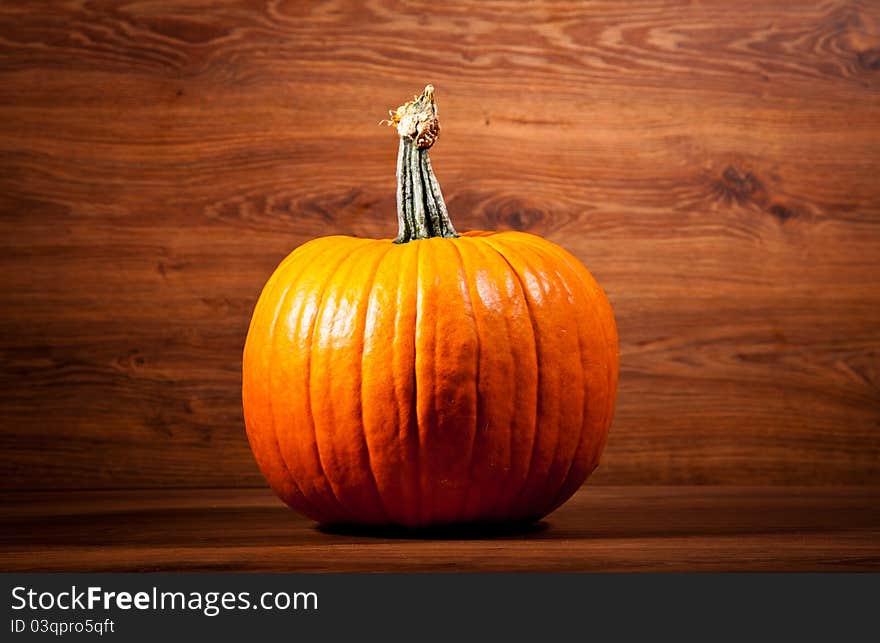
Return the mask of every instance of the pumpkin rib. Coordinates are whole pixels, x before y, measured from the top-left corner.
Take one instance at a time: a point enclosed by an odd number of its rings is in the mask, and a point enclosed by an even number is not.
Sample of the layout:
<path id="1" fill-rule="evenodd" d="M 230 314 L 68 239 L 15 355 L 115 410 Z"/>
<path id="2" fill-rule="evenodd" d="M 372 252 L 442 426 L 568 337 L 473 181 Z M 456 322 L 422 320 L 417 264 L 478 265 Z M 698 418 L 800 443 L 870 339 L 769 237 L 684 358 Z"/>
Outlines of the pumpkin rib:
<path id="1" fill-rule="evenodd" d="M 480 364 L 481 338 L 475 314 L 470 282 L 460 246 L 456 239 L 451 244 L 458 258 L 459 266 L 459 278 L 464 284 L 462 292 L 466 297 L 466 304 L 465 308 L 474 328 L 475 348 L 474 363 L 474 377 L 472 378 L 474 390 L 474 422 L 472 427 L 468 452 L 465 457 L 468 461 L 467 469 L 467 483 L 463 490 L 460 506 L 458 513 L 459 520 L 464 520 L 467 509 L 467 504 L 472 476 L 474 450 L 478 425 L 480 370 Z"/>
<path id="2" fill-rule="evenodd" d="M 532 309 L 529 299 L 528 290 L 519 272 L 515 267 L 508 256 L 502 251 L 503 243 L 500 249 L 497 244 L 497 239 L 493 236 L 482 237 L 486 244 L 494 249 L 507 264 L 519 286 L 520 292 L 523 298 L 527 315 L 532 332 L 536 367 L 536 383 L 535 387 L 536 397 L 533 414 L 532 429 L 530 439 L 529 457 L 524 478 L 517 492 L 512 495 L 508 500 L 510 507 L 505 506 L 504 514 L 509 515 L 516 505 L 524 490 L 527 486 L 532 473 L 532 469 L 538 438 L 538 424 L 541 407 L 541 382 L 542 378 L 541 367 L 542 362 L 538 334 Z M 515 432 L 511 431 L 511 438 Z"/>
<path id="3" fill-rule="evenodd" d="M 275 447 L 287 481 L 299 494 L 304 502 L 304 506 L 312 509 L 312 513 L 317 518 L 326 515 L 322 510 L 315 511 L 313 503 L 304 492 L 292 472 L 290 464 L 286 458 L 279 438 L 275 406 L 272 402 L 272 385 L 274 369 L 272 363 L 271 357 L 275 352 L 277 322 L 281 317 L 281 311 L 285 308 L 288 296 L 292 292 L 294 284 L 305 270 L 304 268 L 294 279 L 288 279 L 280 296 L 276 295 L 278 302 L 267 330 L 269 339 L 267 381 L 269 394 L 267 395 L 268 419 L 270 428 L 269 432 L 272 438 L 271 442 Z M 284 281 L 281 277 L 291 266 L 298 267 L 291 259 L 294 254 L 301 256 L 306 253 L 302 251 L 298 253 L 291 253 L 279 266 L 276 272 L 279 280 L 272 287 L 276 288 Z M 318 247 L 312 258 L 314 260 L 322 254 L 322 248 Z"/>
<path id="4" fill-rule="evenodd" d="M 538 405 L 540 380 L 538 376 L 539 356 L 533 323 L 531 319 L 524 285 L 517 272 L 507 258 L 490 244 L 483 242 L 488 254 L 504 272 L 504 277 L 508 290 L 508 295 L 513 292 L 518 305 L 515 309 L 519 314 L 519 319 L 505 315 L 506 328 L 510 338 L 509 348 L 511 357 L 514 361 L 514 375 L 518 394 L 524 389 L 523 382 L 529 383 L 524 399 L 518 396 L 515 408 L 520 409 L 523 405 L 520 400 L 525 399 L 525 407 L 532 410 L 526 427 L 531 426 L 534 434 L 538 429 Z M 515 412 L 511 417 L 508 440 L 510 451 L 511 471 L 515 465 L 518 469 L 522 482 L 514 485 L 508 482 L 502 495 L 507 505 L 499 503 L 501 516 L 507 518 L 515 509 L 519 490 L 528 478 L 533 442 L 524 448 L 519 437 L 523 432 L 523 427 Z M 528 325 L 521 322 L 523 317 L 528 320 Z M 529 434 L 533 440 L 536 435 Z M 518 452 L 523 451 L 522 457 Z"/>
<path id="5" fill-rule="evenodd" d="M 252 417 L 248 421 L 248 413 L 245 418 L 249 442 L 256 448 L 258 443 L 268 445 L 265 450 L 255 448 L 255 453 L 259 452 L 258 465 L 263 469 L 268 469 L 267 478 L 272 486 L 285 502 L 300 509 L 309 508 L 306 502 L 297 502 L 305 496 L 290 474 L 289 468 L 284 460 L 277 442 L 272 414 L 271 392 L 264 395 L 266 405 L 259 408 L 269 408 L 269 416 L 258 419 Z M 243 405 L 246 409 L 253 398 L 249 383 L 243 378 L 242 394 L 243 398 Z M 252 317 L 252 325 L 261 323 L 266 313 L 258 309 Z M 264 288 L 264 293 L 271 293 L 277 284 L 277 280 Z M 249 349 L 246 342 L 243 363 L 250 359 Z M 276 305 L 276 310 L 280 309 L 281 303 Z"/>
<path id="6" fill-rule="evenodd" d="M 321 456 L 314 424 L 310 397 L 305 395 L 298 399 L 305 407 L 302 413 L 296 414 L 308 425 L 304 432 L 312 436 L 311 442 L 306 443 L 301 440 L 302 436 L 290 431 L 283 442 L 279 439 L 279 444 L 287 444 L 289 449 L 297 460 L 311 460 L 311 468 L 315 469 L 312 491 L 337 509 L 336 514 L 328 517 L 325 522 L 340 520 L 350 513 L 350 508 L 338 497 L 327 476 Z M 327 271 L 313 283 L 323 292 L 327 282 L 332 276 L 335 270 L 345 259 L 349 251 L 345 246 L 331 244 L 323 254 L 324 261 L 332 264 L 333 268 Z M 299 364 L 296 372 L 305 379 L 300 382 L 293 382 L 302 386 L 302 390 L 308 391 L 311 360 L 311 341 L 314 325 L 317 321 L 317 307 L 313 317 L 309 320 L 308 340 L 302 343 L 310 348 L 301 348 L 297 356 L 307 364 Z M 287 317 L 290 319 L 295 310 L 295 321 L 293 328 L 299 331 L 307 313 L 309 301 L 304 298 L 291 304 Z M 302 278 L 310 273 L 314 265 L 326 265 L 318 264 L 315 257 L 305 262 L 299 279 L 296 284 L 298 290 L 302 285 Z M 342 243 L 349 243 L 351 238 L 341 237 Z"/>
<path id="7" fill-rule="evenodd" d="M 394 330 L 395 340 L 392 346 L 392 366 L 395 379 L 394 388 L 395 400 L 398 417 L 398 437 L 405 453 L 401 474 L 407 526 L 416 527 L 420 522 L 419 509 L 421 503 L 420 476 L 418 462 L 420 448 L 417 406 L 417 382 L 415 360 L 416 351 L 415 334 L 418 318 L 418 268 L 420 244 L 404 244 L 400 251 L 400 275 L 397 284 Z M 403 395 L 406 391 L 401 391 L 401 383 L 409 382 L 411 391 L 409 396 Z M 410 355 L 401 357 L 404 346 L 410 350 Z M 404 281 L 413 277 L 413 266 L 416 267 L 413 281 Z M 408 364 L 404 369 L 398 369 L 402 364 Z M 401 339 L 408 335 L 407 344 Z"/>
<path id="8" fill-rule="evenodd" d="M 430 511 L 431 481 L 425 479 L 430 469 L 430 454 L 426 453 L 428 439 L 426 433 L 431 427 L 424 417 L 425 411 L 420 403 L 420 399 L 423 394 L 423 389 L 431 389 L 436 377 L 435 361 L 436 357 L 436 325 L 435 320 L 423 321 L 430 316 L 430 311 L 426 308 L 430 303 L 430 298 L 425 297 L 423 279 L 426 272 L 432 272 L 423 270 L 423 262 L 427 260 L 427 253 L 424 244 L 419 242 L 417 277 L 418 290 L 416 323 L 415 328 L 415 364 L 416 370 L 415 379 L 417 430 L 419 438 L 418 445 L 418 461 L 420 501 L 419 523 L 429 522 L 431 517 L 423 512 Z M 429 322 L 433 333 L 430 358 L 432 371 L 431 376 L 426 380 L 419 376 L 422 369 L 420 362 L 428 359 L 426 350 L 421 350 L 420 335 L 428 328 Z"/>
<path id="9" fill-rule="evenodd" d="M 473 436 L 477 404 L 473 383 L 478 365 L 475 358 L 476 331 L 459 270 L 458 254 L 452 244 L 442 238 L 422 241 L 422 288 L 424 321 L 420 324 L 418 344 L 419 414 L 425 469 L 421 472 L 430 515 L 427 520 L 436 524 L 455 522 L 462 503 L 466 481 L 467 452 Z"/>
<path id="10" fill-rule="evenodd" d="M 418 404 L 419 394 L 418 359 L 419 352 L 418 333 L 423 315 L 423 301 L 421 280 L 422 276 L 421 264 L 422 258 L 422 243 L 416 243 L 416 254 L 415 258 L 416 272 L 415 286 L 416 290 L 416 313 L 413 328 L 413 387 L 412 408 L 415 418 L 416 456 L 415 461 L 415 478 L 418 484 L 418 501 L 416 509 L 416 524 L 421 525 L 424 520 L 423 512 L 426 505 L 422 473 L 424 467 L 423 458 L 422 430 Z"/>
<path id="11" fill-rule="evenodd" d="M 266 332 L 269 338 L 270 356 L 278 353 L 277 347 L 279 334 L 278 329 L 278 323 L 281 318 L 288 318 L 296 304 L 288 301 L 289 293 L 296 290 L 301 278 L 306 275 L 309 265 L 316 259 L 322 256 L 326 257 L 332 247 L 325 244 L 323 248 L 319 248 L 314 257 L 304 257 L 299 253 L 297 259 L 304 259 L 295 263 L 294 267 L 299 272 L 293 277 L 288 277 L 284 296 L 279 299 L 279 307 L 272 323 L 268 328 Z M 295 450 L 289 459 L 284 451 L 292 451 L 282 438 L 282 432 L 279 427 L 279 423 L 276 418 L 276 408 L 273 402 L 276 378 L 279 367 L 272 359 L 267 366 L 267 378 L 270 392 L 268 407 L 272 420 L 273 437 L 278 445 L 279 454 L 282 460 L 285 471 L 290 479 L 298 482 L 297 477 L 294 472 L 298 466 L 291 465 L 291 460 L 298 463 L 302 457 Z M 330 519 L 340 509 L 337 505 L 328 513 L 326 509 L 326 498 L 321 498 L 318 504 L 325 506 L 325 510 L 315 520 L 322 522 Z M 310 494 L 301 486 L 303 494 L 308 498 L 314 495 L 314 489 Z M 289 309 L 287 315 L 280 315 L 285 309 Z M 284 373 L 283 365 L 279 370 Z"/>
<path id="12" fill-rule="evenodd" d="M 610 304 L 605 293 L 585 268 L 574 263 L 573 258 L 569 259 L 560 253 L 585 285 L 602 297 L 598 300 L 594 297 L 590 299 L 599 330 L 602 334 L 603 344 L 610 349 L 614 349 L 614 357 L 607 371 L 606 403 L 603 408 L 600 438 L 593 447 L 590 462 L 584 476 L 584 480 L 597 467 L 608 438 L 608 434 L 614 414 L 614 403 L 617 389 L 618 367 L 617 355 L 618 347 L 617 329 L 614 323 Z M 596 302 L 602 302 L 608 308 L 609 316 L 602 315 Z M 567 499 L 559 495 L 554 504 L 554 509 Z M 564 493 L 570 483 L 567 478 L 560 493 Z M 573 494 L 582 481 L 570 492 Z M 584 280 L 588 274 L 590 282 Z M 610 324 L 605 321 L 610 320 Z"/>
<path id="13" fill-rule="evenodd" d="M 543 261 L 529 252 L 528 246 L 518 244 L 514 239 L 505 238 L 503 232 L 492 239 L 496 243 L 506 248 L 522 267 L 535 274 L 535 283 L 540 290 L 541 306 L 537 307 L 535 301 L 536 294 L 531 290 L 527 290 L 527 297 L 538 343 L 539 357 L 538 371 L 542 378 L 539 384 L 539 404 L 538 413 L 540 423 L 533 449 L 528 478 L 517 496 L 517 505 L 532 507 L 541 504 L 546 485 L 552 481 L 556 454 L 567 421 L 568 406 L 565 402 L 565 379 L 562 375 L 562 371 L 576 371 L 582 367 L 578 358 L 577 369 L 572 369 L 568 363 L 569 353 L 564 344 L 563 337 L 556 328 L 558 313 L 555 306 L 549 306 L 548 300 L 555 304 L 560 295 L 560 288 L 547 274 L 547 268 Z M 523 515 L 522 518 L 540 517 L 536 514 Z"/>
<path id="14" fill-rule="evenodd" d="M 497 273 L 499 269 L 504 270 L 506 277 L 510 267 L 499 256 L 497 252 L 478 241 L 468 233 L 464 233 L 455 243 L 460 244 L 465 277 L 472 292 L 477 293 L 472 299 L 473 316 L 480 343 L 478 358 L 478 371 L 481 376 L 477 386 L 476 428 L 471 459 L 469 481 L 464 510 L 470 520 L 470 516 L 492 516 L 505 490 L 505 479 L 494 481 L 492 492 L 477 486 L 480 482 L 474 474 L 474 463 L 481 452 L 486 456 L 484 475 L 492 470 L 493 447 L 503 443 L 508 444 L 504 455 L 507 465 L 501 469 L 510 471 L 512 463 L 511 441 L 513 413 L 507 408 L 507 425 L 490 422 L 499 405 L 487 406 L 495 401 L 491 392 L 493 376 L 498 376 L 497 367 L 488 372 L 490 390 L 486 396 L 481 395 L 479 387 L 483 380 L 483 349 L 510 368 L 506 375 L 506 380 L 516 382 L 517 362 L 511 349 L 511 336 L 508 315 L 482 320 L 483 315 L 487 314 L 489 306 L 484 300 L 477 282 L 479 271 L 468 269 L 474 265 L 483 265 L 484 277 L 495 289 L 500 278 Z M 492 324 L 499 320 L 504 331 L 503 338 L 493 331 Z M 504 428 L 507 439 L 498 440 L 494 434 Z M 507 358 L 502 358 L 500 347 L 506 348 Z M 479 491 L 474 502 L 474 490 Z M 485 341 L 489 344 L 488 348 L 484 346 Z M 495 263 L 495 271 L 490 270 Z"/>
<path id="15" fill-rule="evenodd" d="M 346 253 L 332 272 L 323 288 L 322 297 L 316 316 L 316 326 L 311 335 L 311 343 L 309 373 L 309 391 L 311 414 L 315 428 L 316 439 L 327 479 L 339 499 L 357 519 L 369 523 L 381 522 L 388 519 L 379 510 L 378 490 L 374 486 L 370 493 L 359 485 L 352 487 L 344 476 L 336 478 L 331 474 L 338 472 L 342 474 L 361 471 L 363 466 L 351 467 L 351 453 L 349 449 L 351 436 L 362 433 L 360 426 L 345 434 L 339 434 L 339 427 L 349 427 L 349 422 L 337 422 L 337 399 L 333 391 L 334 373 L 331 368 L 334 362 L 327 348 L 321 347 L 322 340 L 333 334 L 332 330 L 340 313 L 347 313 L 343 308 L 352 274 L 360 275 L 360 262 L 365 256 L 370 257 L 374 248 L 383 241 L 366 240 Z M 372 506 L 359 496 L 362 491 L 371 498 Z M 325 442 L 323 450 L 317 436 L 323 436 Z M 345 371 L 354 370 L 353 365 L 344 364 Z M 371 471 L 363 478 L 373 480 L 373 475 Z M 353 328 L 350 333 L 355 333 L 357 329 Z M 341 360 L 345 356 L 337 355 Z M 352 340 L 351 334 L 346 339 Z"/>
<path id="16" fill-rule="evenodd" d="M 376 279 L 380 266 L 391 253 L 393 246 L 388 244 L 380 258 L 376 262 L 371 273 L 366 279 L 369 286 L 365 288 L 366 293 L 362 319 L 359 319 L 357 326 L 360 339 L 360 346 L 361 362 L 358 370 L 359 376 L 358 388 L 359 394 L 359 420 L 364 448 L 367 455 L 367 465 L 380 508 L 385 517 L 386 522 L 392 522 L 391 517 L 384 500 L 382 492 L 379 486 L 373 466 L 374 457 L 370 450 L 366 424 L 364 420 L 364 389 L 363 384 L 364 362 L 366 355 L 364 350 L 366 343 L 366 333 L 367 317 L 369 313 L 369 302 L 376 284 Z"/>
<path id="17" fill-rule="evenodd" d="M 293 282 L 289 280 L 285 287 L 282 276 L 293 264 L 294 255 L 301 256 L 306 253 L 306 246 L 302 246 L 283 259 L 273 275 L 274 281 L 270 279 L 264 289 L 267 299 L 262 294 L 257 302 L 258 312 L 252 317 L 258 333 L 266 331 L 270 339 L 268 352 L 270 359 L 274 351 L 274 330 L 287 297 L 292 288 Z M 270 450 L 274 452 L 281 467 L 282 484 L 286 484 L 296 496 L 303 511 L 309 510 L 310 515 L 317 517 L 327 514 L 314 506 L 296 480 L 285 457 L 279 442 L 271 393 L 272 381 L 271 374 L 273 370 L 270 363 L 266 376 L 268 387 L 266 402 L 269 411 L 268 418 L 269 429 L 262 428 L 258 431 L 267 436 Z M 271 295 L 279 300 L 267 329 L 260 328 L 257 323 L 258 315 L 261 321 L 266 318 L 265 302 L 271 300 Z M 283 494 L 282 498 L 289 504 L 294 505 L 293 499 Z M 280 286 L 284 288 L 280 297 L 273 292 Z M 320 254 L 320 246 L 312 246 L 316 254 Z"/>
<path id="18" fill-rule="evenodd" d="M 602 315 L 597 304 L 603 301 L 606 307 L 611 311 L 610 305 L 604 292 L 586 268 L 572 255 L 559 246 L 551 246 L 550 250 L 566 265 L 580 282 L 593 296 L 586 298 L 595 324 L 602 336 L 604 346 L 616 349 L 618 341 L 616 329 L 613 324 L 613 317 Z M 586 476 L 598 466 L 598 457 L 602 452 L 608 436 L 608 431 L 612 419 L 617 379 L 616 359 L 607 372 L 606 382 L 608 391 L 606 403 L 602 405 L 602 414 L 596 424 L 601 433 L 601 440 L 592 448 L 596 455 L 591 457 L 587 469 Z M 566 491 L 571 485 L 570 477 L 574 469 L 572 465 L 552 506 L 551 511 L 561 505 L 567 498 L 582 482 L 578 484 L 566 495 Z M 580 452 L 583 439 L 588 432 L 585 425 L 578 444 L 576 454 Z M 601 298 L 594 297 L 597 293 Z M 609 329 L 612 331 L 609 338 Z M 589 281 L 585 280 L 588 275 Z"/>
<path id="19" fill-rule="evenodd" d="M 550 454 L 547 471 L 543 485 L 538 485 L 537 498 L 542 498 L 546 495 L 555 495 L 556 491 L 552 487 L 557 484 L 561 486 L 564 476 L 557 482 L 553 476 L 563 443 L 563 437 L 568 425 L 566 418 L 568 414 L 568 404 L 561 404 L 553 433 L 553 444 Z M 580 387 L 577 381 L 570 382 L 565 378 L 559 378 L 557 385 L 558 394 L 557 399 L 564 400 L 567 394 L 567 383 L 584 397 L 583 384 L 583 377 L 582 354 L 579 349 L 576 368 L 570 370 L 580 379 Z M 532 250 L 533 256 L 529 264 L 534 265 L 535 258 L 539 259 L 541 273 L 546 287 L 548 272 L 554 269 L 548 265 L 544 257 L 533 249 L 524 244 L 517 249 L 521 252 Z M 568 293 L 557 272 L 553 287 Z M 576 425 L 579 432 L 583 430 L 583 401 L 580 405 L 580 418 Z M 563 360 L 568 357 L 568 351 L 560 351 L 558 364 L 561 370 Z M 577 342 L 580 350 L 580 339 L 578 335 Z M 575 311 L 574 318 L 578 317 Z"/>
<path id="20" fill-rule="evenodd" d="M 312 389 L 312 377 L 311 372 L 315 347 L 314 342 L 315 328 L 321 316 L 326 299 L 327 287 L 334 277 L 341 266 L 351 254 L 352 249 L 341 247 L 338 252 L 341 256 L 334 266 L 323 273 L 315 288 L 321 294 L 313 316 L 310 321 L 304 344 L 309 348 L 303 351 L 306 363 L 301 365 L 304 378 L 304 389 L 307 393 L 302 397 L 306 408 L 304 414 L 308 419 L 315 449 L 314 455 L 320 475 L 336 504 L 343 509 L 343 516 L 357 515 L 340 496 L 332 481 L 328 475 L 324 456 L 322 456 L 310 393 Z M 302 317 L 305 312 L 304 306 L 297 320 L 297 327 L 300 327 Z"/>
<path id="21" fill-rule="evenodd" d="M 589 412 L 591 392 L 586 374 L 583 336 L 584 330 L 583 321 L 581 315 L 575 314 L 581 381 L 581 386 L 584 392 L 578 427 L 578 437 L 561 479 L 556 490 L 549 489 L 551 500 L 551 509 L 545 509 L 548 514 L 555 507 L 559 494 L 564 491 L 566 482 L 576 462 L 585 434 L 589 432 L 590 416 Z M 520 240 L 531 247 L 535 253 L 547 255 L 551 259 L 560 257 L 554 252 L 556 246 L 550 242 L 540 242 L 527 235 L 523 235 Z M 564 264 L 572 274 L 568 277 L 560 272 L 551 260 L 550 264 L 559 282 L 568 294 L 573 303 L 575 295 L 568 283 L 569 277 L 573 276 L 580 284 L 585 286 L 580 276 L 572 271 L 568 262 Z M 589 297 L 585 297 L 593 318 L 596 318 L 594 305 Z M 599 423 L 600 429 L 603 424 Z M 559 447 L 557 443 L 557 453 Z"/>
<path id="22" fill-rule="evenodd" d="M 395 347 L 403 342 L 397 337 L 404 303 L 398 301 L 400 282 L 407 278 L 402 266 L 408 251 L 399 245 L 389 244 L 388 251 L 377 267 L 374 284 L 367 299 L 364 329 L 364 345 L 361 363 L 361 381 L 362 429 L 371 457 L 371 463 L 383 505 L 391 521 L 400 524 L 411 522 L 408 517 L 408 508 L 416 503 L 409 500 L 413 489 L 406 479 L 408 458 L 402 453 L 407 444 L 406 437 L 402 432 L 408 421 L 408 409 L 402 399 L 401 389 L 407 382 L 402 382 Z"/>
<path id="23" fill-rule="evenodd" d="M 281 447 L 278 432 L 278 421 L 276 413 L 276 406 L 272 402 L 273 376 L 275 370 L 270 363 L 267 375 L 267 383 L 270 393 L 268 397 L 269 425 L 274 442 L 278 446 L 281 462 L 288 480 L 294 486 L 301 496 L 306 497 L 292 472 L 290 464 L 287 460 Z M 277 324 L 281 316 L 281 312 L 285 307 L 288 297 L 292 290 L 292 282 L 288 281 L 278 299 L 278 303 L 269 326 L 269 356 L 275 354 Z"/>
<path id="24" fill-rule="evenodd" d="M 427 242 L 420 240 L 418 258 L 418 304 L 415 330 L 416 380 L 416 407 L 419 441 L 419 486 L 421 497 L 419 519 L 421 523 L 435 522 L 435 504 L 434 481 L 431 476 L 433 465 L 433 459 L 430 447 L 432 435 L 437 429 L 439 419 L 436 407 L 437 403 L 437 384 L 439 380 L 437 371 L 438 351 L 438 323 L 436 302 L 430 291 L 434 288 L 433 283 L 437 276 L 436 258 Z M 429 368 L 425 368 L 425 362 L 429 363 Z"/>
<path id="25" fill-rule="evenodd" d="M 521 298 L 521 305 L 528 322 L 528 331 L 530 354 L 533 361 L 529 364 L 532 368 L 535 375 L 534 380 L 534 396 L 529 406 L 532 410 L 530 418 L 532 428 L 529 445 L 526 449 L 527 457 L 523 463 L 522 480 L 513 490 L 507 489 L 507 505 L 503 511 L 503 515 L 510 516 L 516 512 L 519 504 L 519 497 L 530 479 L 533 458 L 540 428 L 540 405 L 542 378 L 540 369 L 541 361 L 540 348 L 538 344 L 536 323 L 529 305 L 529 299 L 527 287 L 523 280 L 522 276 L 505 253 L 488 243 L 505 264 Z M 511 434 L 511 442 L 515 439 L 517 435 Z"/>

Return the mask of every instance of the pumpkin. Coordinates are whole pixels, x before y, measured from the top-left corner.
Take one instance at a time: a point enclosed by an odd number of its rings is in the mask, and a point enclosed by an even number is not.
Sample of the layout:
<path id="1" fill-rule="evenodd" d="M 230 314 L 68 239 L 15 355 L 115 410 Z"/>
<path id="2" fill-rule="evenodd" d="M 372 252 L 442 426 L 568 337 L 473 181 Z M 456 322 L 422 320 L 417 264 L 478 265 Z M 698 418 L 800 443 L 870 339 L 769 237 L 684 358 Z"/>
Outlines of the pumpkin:
<path id="1" fill-rule="evenodd" d="M 596 467 L 605 444 L 614 408 L 618 370 L 618 342 L 613 314 L 607 298 L 587 269 L 563 248 L 540 237 L 518 231 L 457 233 L 452 224 L 427 152 L 440 133 L 433 90 L 431 86 L 391 115 L 400 137 L 397 172 L 398 237 L 393 240 L 330 236 L 307 241 L 283 260 L 264 286 L 251 320 L 243 356 L 243 406 L 248 438 L 257 462 L 272 489 L 295 510 L 321 523 L 424 527 L 462 523 L 501 523 L 539 520 L 571 496 Z"/>

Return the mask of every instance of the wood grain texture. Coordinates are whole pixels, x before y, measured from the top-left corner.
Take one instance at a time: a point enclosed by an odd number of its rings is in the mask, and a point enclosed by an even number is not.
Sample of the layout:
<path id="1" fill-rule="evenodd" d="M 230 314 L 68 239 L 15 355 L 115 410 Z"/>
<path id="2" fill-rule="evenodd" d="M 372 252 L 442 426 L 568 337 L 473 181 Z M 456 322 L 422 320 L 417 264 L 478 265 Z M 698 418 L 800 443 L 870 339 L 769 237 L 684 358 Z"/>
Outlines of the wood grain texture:
<path id="1" fill-rule="evenodd" d="M 836 1 L 738 3 L 655 0 L 577 3 L 255 2 L 251 1 L 70 1 L 0 4 L 0 449 L 0 488 L 31 489 L 264 485 L 246 444 L 239 398 L 241 352 L 250 313 L 265 279 L 290 249 L 319 234 L 393 237 L 396 137 L 377 120 L 429 81 L 436 86 L 444 132 L 432 157 L 457 229 L 523 229 L 545 236 L 573 251 L 603 284 L 616 311 L 621 341 L 620 399 L 605 458 L 593 482 L 609 484 L 880 484 L 880 4 Z"/>
<path id="2" fill-rule="evenodd" d="M 865 487 L 619 487 L 587 485 L 571 501 L 533 529 L 518 533 L 490 534 L 484 532 L 434 533 L 431 538 L 415 538 L 407 535 L 327 533 L 282 505 L 267 489 L 242 489 L 58 492 L 20 492 L 5 495 L 0 514 L 0 569 L 7 571 L 92 571 L 445 572 L 538 571 L 556 572 L 633 571 L 880 571 L 880 489 Z"/>

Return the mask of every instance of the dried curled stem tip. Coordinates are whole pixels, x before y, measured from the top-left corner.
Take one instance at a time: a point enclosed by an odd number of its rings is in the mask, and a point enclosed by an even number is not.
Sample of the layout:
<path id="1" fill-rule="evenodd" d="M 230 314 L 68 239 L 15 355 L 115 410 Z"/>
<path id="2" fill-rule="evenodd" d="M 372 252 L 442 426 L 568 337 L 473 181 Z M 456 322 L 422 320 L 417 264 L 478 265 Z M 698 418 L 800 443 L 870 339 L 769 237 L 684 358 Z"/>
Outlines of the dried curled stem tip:
<path id="1" fill-rule="evenodd" d="M 439 124 L 433 86 L 427 85 L 422 93 L 390 113 L 390 118 L 386 124 L 396 127 L 399 135 L 397 171 L 397 206 L 399 229 L 395 244 L 436 237 L 453 238 L 458 236 L 449 218 L 448 211 L 429 157 L 429 149 L 437 139 L 439 132 Z"/>
<path id="2" fill-rule="evenodd" d="M 416 147 L 420 149 L 429 149 L 438 138 L 440 129 L 436 104 L 434 100 L 434 88 L 429 83 L 422 93 L 398 108 L 389 112 L 391 118 L 385 122 L 391 126 L 395 126 L 400 136 L 412 139 Z"/>

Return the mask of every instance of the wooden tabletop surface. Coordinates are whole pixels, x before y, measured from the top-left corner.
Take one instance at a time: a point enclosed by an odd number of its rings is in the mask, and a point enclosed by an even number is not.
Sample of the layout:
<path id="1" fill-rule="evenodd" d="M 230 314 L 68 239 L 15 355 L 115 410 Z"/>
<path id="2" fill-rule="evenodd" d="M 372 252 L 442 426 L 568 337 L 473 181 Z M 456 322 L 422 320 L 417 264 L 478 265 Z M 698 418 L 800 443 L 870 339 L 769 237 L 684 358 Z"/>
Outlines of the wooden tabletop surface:
<path id="1" fill-rule="evenodd" d="M 0 520 L 0 570 L 5 571 L 258 571 L 270 572 L 574 571 L 880 571 L 880 488 L 850 487 L 586 487 L 563 507 L 536 526 L 514 533 L 450 532 L 425 535 L 324 531 L 282 505 L 267 489 L 246 489 L 32 492 L 6 493 Z"/>

